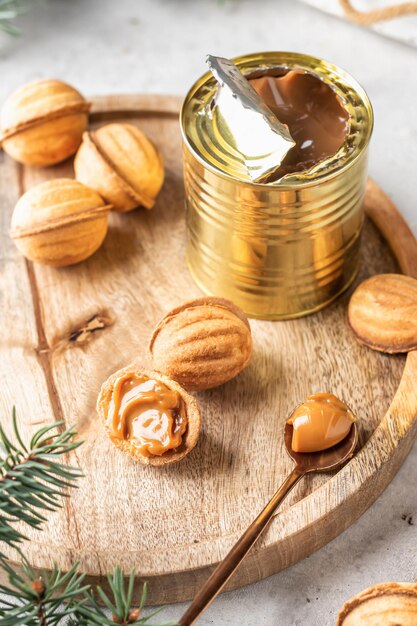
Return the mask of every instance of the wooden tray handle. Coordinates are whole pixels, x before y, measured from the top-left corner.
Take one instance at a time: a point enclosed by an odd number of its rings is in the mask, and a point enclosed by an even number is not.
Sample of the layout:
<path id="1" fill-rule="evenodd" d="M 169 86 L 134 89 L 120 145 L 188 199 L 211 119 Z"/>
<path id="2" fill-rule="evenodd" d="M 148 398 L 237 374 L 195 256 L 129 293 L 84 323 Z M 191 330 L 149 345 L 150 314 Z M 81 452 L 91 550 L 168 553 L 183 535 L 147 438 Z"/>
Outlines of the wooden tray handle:
<path id="1" fill-rule="evenodd" d="M 402 272 L 417 279 L 417 241 L 414 235 L 395 205 L 391 200 L 375 182 L 369 178 L 367 184 L 366 193 L 364 203 L 365 211 L 367 215 L 375 224 L 389 245 L 397 259 Z"/>

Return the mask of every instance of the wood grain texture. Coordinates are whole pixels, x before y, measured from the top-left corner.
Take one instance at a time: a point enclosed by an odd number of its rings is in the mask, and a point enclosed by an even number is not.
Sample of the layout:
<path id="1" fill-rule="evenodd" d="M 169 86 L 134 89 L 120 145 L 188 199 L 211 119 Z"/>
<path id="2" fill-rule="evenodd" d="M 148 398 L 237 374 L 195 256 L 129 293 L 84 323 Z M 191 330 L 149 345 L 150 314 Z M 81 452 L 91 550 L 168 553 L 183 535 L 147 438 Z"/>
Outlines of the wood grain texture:
<path id="1" fill-rule="evenodd" d="M 346 529 L 378 496 L 394 476 L 411 447 L 417 432 L 417 353 L 395 357 L 376 353 L 357 344 L 345 322 L 348 293 L 322 312 L 299 320 L 280 322 L 251 321 L 255 351 L 249 367 L 231 383 L 197 395 L 203 414 L 203 431 L 196 449 L 179 464 L 158 468 L 141 466 L 117 451 L 104 434 L 94 408 L 101 384 L 112 372 L 141 357 L 146 367 L 147 344 L 153 327 L 165 313 L 182 302 L 200 295 L 186 268 L 184 258 L 184 219 L 180 132 L 178 122 L 179 98 L 116 96 L 94 100 L 93 126 L 110 120 L 130 120 L 147 133 L 164 154 L 167 178 L 154 210 L 111 215 L 109 233 L 102 248 L 86 262 L 73 267 L 58 269 L 27 264 L 8 239 L 7 230 L 14 203 L 22 191 L 52 176 L 71 176 L 71 162 L 46 170 L 22 169 L 2 154 L 0 158 L 2 264 L 0 402 L 3 421 L 16 402 L 21 429 L 28 435 L 41 424 L 63 417 L 68 424 L 76 423 L 85 443 L 71 458 L 87 475 L 60 512 L 53 514 L 43 532 L 29 531 L 28 558 L 37 567 L 50 567 L 54 559 L 66 569 L 79 559 L 82 569 L 95 581 L 119 563 L 126 572 L 135 566 L 140 578 L 150 580 L 150 603 L 172 602 L 191 598 L 213 566 L 222 558 L 292 467 L 284 451 L 282 431 L 286 416 L 297 403 L 310 393 L 327 390 L 347 399 L 360 418 L 361 438 L 359 453 L 337 475 L 309 477 L 298 486 L 271 523 L 269 529 L 229 583 L 231 589 L 269 575 L 307 556 Z M 367 212 L 382 226 L 385 239 L 391 243 L 404 271 L 413 273 L 417 267 L 417 249 L 398 212 L 374 184 L 367 196 Z M 364 231 L 361 280 L 374 273 L 398 271 L 397 263 L 379 233 L 369 221 Z"/>

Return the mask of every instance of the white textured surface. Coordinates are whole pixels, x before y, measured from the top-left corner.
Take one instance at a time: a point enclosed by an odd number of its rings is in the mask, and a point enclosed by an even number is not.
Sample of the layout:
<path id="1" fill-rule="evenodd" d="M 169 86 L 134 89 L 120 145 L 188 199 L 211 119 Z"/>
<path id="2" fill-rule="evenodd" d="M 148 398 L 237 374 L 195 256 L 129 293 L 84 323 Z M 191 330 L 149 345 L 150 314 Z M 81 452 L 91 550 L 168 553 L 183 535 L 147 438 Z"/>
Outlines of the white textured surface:
<path id="1" fill-rule="evenodd" d="M 323 57 L 347 69 L 365 86 L 374 104 L 376 120 L 370 163 L 371 174 L 393 198 L 417 233 L 417 50 L 384 38 L 290 0 L 88 0 L 50 0 L 49 4 L 35 8 L 19 22 L 25 32 L 21 39 L 11 40 L 0 34 L 0 100 L 24 81 L 52 75 L 71 82 L 87 95 L 134 92 L 183 93 L 204 70 L 204 57 L 207 52 L 229 56 L 262 50 L 284 49 L 302 51 Z M 417 451 L 416 447 L 390 487 L 357 523 L 336 540 L 304 561 L 264 581 L 218 598 L 199 622 L 203 625 L 230 626 L 333 626 L 337 610 L 345 599 L 377 581 L 398 580 L 417 581 Z M 161 617 L 174 620 L 181 615 L 182 606 L 165 607 Z M 415 516 L 414 525 L 408 523 L 408 516 Z"/>

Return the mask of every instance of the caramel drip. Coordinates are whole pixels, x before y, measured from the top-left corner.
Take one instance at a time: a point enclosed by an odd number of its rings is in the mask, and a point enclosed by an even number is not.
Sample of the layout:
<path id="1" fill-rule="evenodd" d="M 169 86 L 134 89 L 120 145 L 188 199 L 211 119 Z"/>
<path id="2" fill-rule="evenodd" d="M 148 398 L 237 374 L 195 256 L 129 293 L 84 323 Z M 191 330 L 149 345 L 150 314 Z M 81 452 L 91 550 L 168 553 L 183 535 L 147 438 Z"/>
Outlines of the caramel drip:
<path id="1" fill-rule="evenodd" d="M 318 452 L 329 448 L 341 442 L 348 434 L 353 422 L 357 421 L 350 408 L 333 394 L 323 393 L 318 393 L 309 396 L 302 404 L 298 406 L 286 422 L 293 426 L 292 445 L 293 452 Z"/>
<path id="2" fill-rule="evenodd" d="M 108 422 L 111 439 L 127 440 L 138 449 L 142 455 L 147 456 L 161 455 L 170 450 L 178 448 L 182 442 L 182 437 L 187 427 L 187 417 L 181 396 L 178 392 L 169 388 L 161 381 L 133 373 L 129 373 L 118 378 L 114 385 L 108 413 Z"/>

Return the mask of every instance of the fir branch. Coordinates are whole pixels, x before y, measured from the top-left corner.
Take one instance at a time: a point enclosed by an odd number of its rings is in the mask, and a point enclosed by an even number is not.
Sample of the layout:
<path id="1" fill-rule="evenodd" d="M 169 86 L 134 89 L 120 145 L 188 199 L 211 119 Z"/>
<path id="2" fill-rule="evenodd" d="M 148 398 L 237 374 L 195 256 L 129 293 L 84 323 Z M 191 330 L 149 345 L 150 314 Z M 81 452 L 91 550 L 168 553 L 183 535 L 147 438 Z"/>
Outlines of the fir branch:
<path id="1" fill-rule="evenodd" d="M 39 528 L 46 520 L 44 512 L 57 510 L 61 505 L 58 498 L 68 496 L 62 489 L 75 486 L 76 479 L 83 475 L 80 470 L 57 462 L 59 458 L 78 447 L 81 443 L 72 441 L 76 432 L 70 428 L 61 433 L 51 432 L 63 426 L 63 421 L 41 428 L 33 437 L 28 447 L 23 442 L 17 424 L 16 413 L 13 409 L 13 427 L 16 443 L 12 443 L 0 424 L 0 541 L 16 548 L 26 537 L 15 526 L 15 522 L 23 522 L 34 528 Z"/>
<path id="2" fill-rule="evenodd" d="M 1 567 L 7 572 L 10 586 L 0 585 L 0 593 L 6 594 L 6 598 L 0 599 L 0 608 L 1 626 L 49 626 L 61 624 L 65 618 L 73 615 L 86 599 L 83 595 L 90 587 L 83 584 L 84 575 L 77 572 L 77 564 L 72 567 L 69 572 L 63 573 L 55 565 L 52 571 L 41 576 L 34 571 L 24 558 L 22 561 L 22 574 L 15 571 L 4 559 Z"/>
<path id="3" fill-rule="evenodd" d="M 0 602 L 0 626 L 57 626 L 63 624 L 65 619 L 69 619 L 68 626 L 113 626 L 117 624 L 124 626 L 152 626 L 150 619 L 158 613 L 160 608 L 145 616 L 141 616 L 146 600 L 146 583 L 143 587 L 141 602 L 138 608 L 132 607 L 132 602 L 136 571 L 132 571 L 126 586 L 120 566 L 115 568 L 113 575 L 107 576 L 112 593 L 111 600 L 100 587 L 96 587 L 96 593 L 110 613 L 110 618 L 99 604 L 90 586 L 84 583 L 84 575 L 77 572 L 78 563 L 74 565 L 69 572 L 64 573 L 55 566 L 51 573 L 37 574 L 24 559 L 22 565 L 22 573 L 17 572 L 3 559 L 2 566 L 8 575 L 9 586 L 0 585 L 0 593 L 4 595 Z M 159 626 L 176 626 L 171 621 Z"/>
<path id="4" fill-rule="evenodd" d="M 13 36 L 18 36 L 20 33 L 20 29 L 14 25 L 12 21 L 27 11 L 28 7 L 28 3 L 23 0 L 0 0 L 0 30 L 2 30 L 6 33 Z"/>
<path id="5" fill-rule="evenodd" d="M 94 593 L 91 586 L 84 582 L 85 575 L 78 572 L 78 564 L 74 565 L 69 572 L 63 572 L 54 565 L 52 572 L 43 572 L 41 576 L 32 568 L 22 553 L 20 543 L 27 538 L 13 526 L 17 522 L 23 522 L 39 530 L 46 520 L 43 513 L 55 510 L 61 506 L 59 499 L 68 495 L 63 489 L 76 486 L 75 482 L 82 474 L 80 469 L 61 464 L 59 458 L 76 448 L 82 443 L 74 441 L 75 431 L 71 428 L 61 433 L 55 431 L 63 425 L 61 421 L 40 429 L 32 438 L 29 445 L 25 444 L 18 429 L 15 409 L 13 411 L 14 444 L 0 424 L 0 540 L 18 549 L 21 556 L 21 572 L 15 571 L 4 555 L 0 555 L 0 566 L 7 574 L 9 585 L 0 585 L 0 622 L 1 626 L 82 626 L 142 625 L 152 626 L 150 620 L 159 610 L 141 617 L 146 598 L 146 585 L 144 585 L 139 608 L 131 607 L 136 573 L 132 571 L 126 586 L 121 568 L 116 566 L 113 574 L 108 576 L 111 598 L 98 586 Z M 104 610 L 98 603 L 100 599 L 111 613 L 109 618 Z M 172 623 L 159 626 L 176 626 Z"/>
<path id="6" fill-rule="evenodd" d="M 107 578 L 112 594 L 112 599 L 99 587 L 96 588 L 96 593 L 111 615 L 111 619 L 107 616 L 102 607 L 99 606 L 95 594 L 90 591 L 85 592 L 86 603 L 78 605 L 75 614 L 79 620 L 76 623 L 82 626 L 112 626 L 116 623 L 125 626 L 131 625 L 136 626 L 143 625 L 152 626 L 150 619 L 160 611 L 160 609 L 155 610 L 146 616 L 141 617 L 142 611 L 146 602 L 147 592 L 146 582 L 143 586 L 141 601 L 139 608 L 132 608 L 132 602 L 135 580 L 135 570 L 132 570 L 126 587 L 121 568 L 117 566 L 113 574 L 108 576 Z M 159 626 L 176 626 L 171 622 Z"/>

